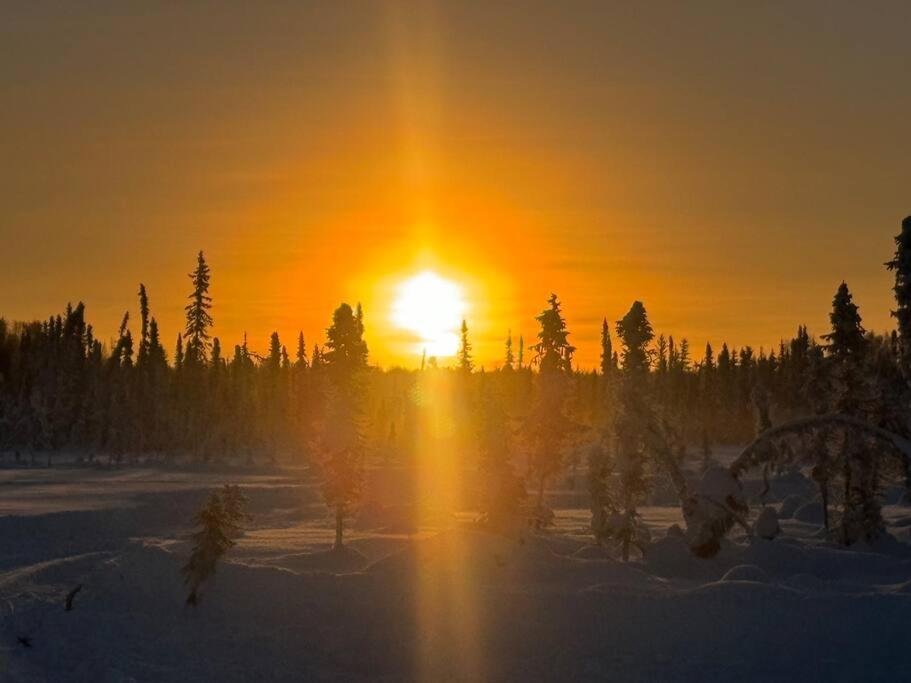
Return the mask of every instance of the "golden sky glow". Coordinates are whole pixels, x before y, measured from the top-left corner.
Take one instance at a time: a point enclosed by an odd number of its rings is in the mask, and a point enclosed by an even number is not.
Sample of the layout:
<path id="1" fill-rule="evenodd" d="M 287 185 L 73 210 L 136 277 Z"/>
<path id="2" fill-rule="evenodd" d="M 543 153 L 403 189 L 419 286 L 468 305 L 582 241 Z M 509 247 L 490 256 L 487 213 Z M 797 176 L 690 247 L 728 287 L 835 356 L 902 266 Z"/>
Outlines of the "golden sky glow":
<path id="1" fill-rule="evenodd" d="M 310 344 L 321 339 L 339 301 L 363 301 L 372 361 L 383 364 L 419 364 L 414 330 L 392 323 L 391 311 L 400 283 L 428 269 L 461 287 L 477 360 L 489 368 L 499 362 L 507 330 L 533 338 L 534 320 L 552 290 L 562 298 L 581 365 L 595 365 L 600 320 L 618 320 L 634 298 L 644 300 L 657 331 L 688 337 L 695 350 L 707 341 L 770 346 L 803 322 L 822 332 L 837 283 L 848 280 L 868 328 L 889 327 L 890 279 L 882 267 L 909 206 L 907 153 L 911 146 L 908 27 L 911 7 L 903 3 L 836 3 L 575 3 L 570 13 L 558 3 L 374 2 L 130 6 L 112 2 L 81 9 L 24 4 L 0 8 L 0 150 L 1 315 L 15 319 L 44 317 L 81 298 L 102 337 L 114 334 L 125 308 L 135 312 L 138 283 L 143 280 L 170 346 L 179 328 L 195 251 L 204 248 L 213 270 L 215 332 L 229 349 L 247 330 L 253 347 L 264 351 L 272 329 L 290 346 L 301 328 Z"/>

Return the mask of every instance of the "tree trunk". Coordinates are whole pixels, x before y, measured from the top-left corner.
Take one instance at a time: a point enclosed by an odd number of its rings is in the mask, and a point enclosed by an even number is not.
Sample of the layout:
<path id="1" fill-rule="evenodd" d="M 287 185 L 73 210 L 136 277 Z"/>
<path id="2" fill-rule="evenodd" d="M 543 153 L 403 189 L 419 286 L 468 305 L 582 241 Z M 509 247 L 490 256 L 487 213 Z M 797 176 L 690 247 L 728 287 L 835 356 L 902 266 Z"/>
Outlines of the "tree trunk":
<path id="1" fill-rule="evenodd" d="M 851 498 L 852 476 L 851 467 L 848 461 L 848 454 L 845 455 L 844 476 L 844 495 L 842 521 L 841 523 L 842 541 L 844 545 L 849 545 L 849 534 L 848 527 L 853 505 Z"/>
<path id="2" fill-rule="evenodd" d="M 829 498 L 828 481 L 824 480 L 819 482 L 819 485 L 823 510 L 824 527 L 827 532 L 829 531 L 829 523 L 828 500 Z"/>
<path id="3" fill-rule="evenodd" d="M 336 506 L 336 527 L 335 542 L 334 549 L 341 549 L 343 544 L 344 515 L 342 506 Z"/>

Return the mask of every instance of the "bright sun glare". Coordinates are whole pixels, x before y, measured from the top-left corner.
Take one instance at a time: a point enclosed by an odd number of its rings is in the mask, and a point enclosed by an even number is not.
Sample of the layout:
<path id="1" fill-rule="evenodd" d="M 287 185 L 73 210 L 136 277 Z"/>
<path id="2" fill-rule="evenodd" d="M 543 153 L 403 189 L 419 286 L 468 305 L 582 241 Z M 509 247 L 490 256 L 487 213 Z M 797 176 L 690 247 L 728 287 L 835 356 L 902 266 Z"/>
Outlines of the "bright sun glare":
<path id="1" fill-rule="evenodd" d="M 419 338 L 415 350 L 419 353 L 425 350 L 428 356 L 446 357 L 456 355 L 459 343 L 458 329 L 467 308 L 462 289 L 459 285 L 438 275 L 432 271 L 424 271 L 404 281 L 398 286 L 392 308 L 392 321 L 399 328 L 413 333 Z"/>

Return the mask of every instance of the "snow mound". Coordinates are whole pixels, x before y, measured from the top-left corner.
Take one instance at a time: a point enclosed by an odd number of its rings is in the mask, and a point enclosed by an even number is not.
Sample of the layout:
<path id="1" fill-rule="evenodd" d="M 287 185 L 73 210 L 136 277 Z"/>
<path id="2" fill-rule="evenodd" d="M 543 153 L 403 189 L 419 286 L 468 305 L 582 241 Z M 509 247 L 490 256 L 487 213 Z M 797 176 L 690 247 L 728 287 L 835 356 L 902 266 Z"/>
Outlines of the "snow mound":
<path id="1" fill-rule="evenodd" d="M 824 524 L 824 511 L 822 505 L 819 501 L 812 501 L 801 506 L 793 513 L 793 518 L 798 521 L 809 524 L 820 525 Z"/>
<path id="2" fill-rule="evenodd" d="M 730 556 L 731 543 L 723 538 L 721 542 L 721 550 L 715 557 L 708 559 L 698 557 L 693 554 L 685 538 L 679 536 L 669 535 L 648 546 L 645 557 L 645 566 L 653 574 L 663 577 L 676 577 L 706 581 L 717 579 L 723 571 L 731 566 Z"/>
<path id="3" fill-rule="evenodd" d="M 745 564 L 733 567 L 726 572 L 720 581 L 750 581 L 760 583 L 764 583 L 768 582 L 768 576 L 766 572 L 756 565 Z"/>
<path id="4" fill-rule="evenodd" d="M 778 584 L 750 581 L 729 580 L 709 583 L 692 589 L 692 593 L 707 596 L 714 596 L 727 602 L 742 603 L 745 609 L 758 610 L 762 601 L 769 599 L 791 599 L 800 595 L 800 592 L 792 588 Z"/>

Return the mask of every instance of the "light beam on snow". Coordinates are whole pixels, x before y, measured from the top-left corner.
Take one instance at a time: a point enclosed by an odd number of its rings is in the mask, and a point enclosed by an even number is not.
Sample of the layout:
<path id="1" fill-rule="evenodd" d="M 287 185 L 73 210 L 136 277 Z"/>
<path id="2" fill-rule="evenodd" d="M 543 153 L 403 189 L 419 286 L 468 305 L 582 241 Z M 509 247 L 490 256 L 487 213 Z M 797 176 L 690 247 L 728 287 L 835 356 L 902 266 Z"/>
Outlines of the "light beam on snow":
<path id="1" fill-rule="evenodd" d="M 415 611 L 418 635 L 415 657 L 415 679 L 421 681 L 458 680 L 485 680 L 483 645 L 486 641 L 478 588 L 483 582 L 478 578 L 477 556 L 461 532 L 443 529 L 439 536 L 417 544 L 413 581 L 415 588 Z M 465 449 L 462 435 L 455 428 L 452 412 L 460 409 L 455 398 L 459 395 L 456 376 L 449 370 L 433 369 L 419 374 L 414 397 L 418 417 L 415 443 L 417 447 L 416 488 L 420 502 L 417 508 L 418 526 L 446 527 L 461 499 Z"/>

